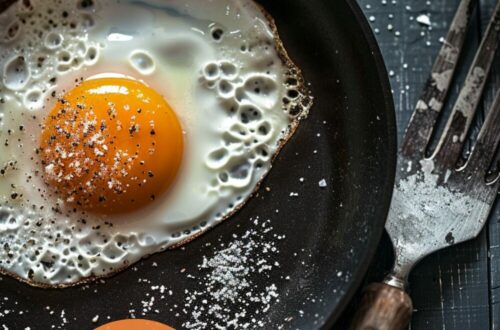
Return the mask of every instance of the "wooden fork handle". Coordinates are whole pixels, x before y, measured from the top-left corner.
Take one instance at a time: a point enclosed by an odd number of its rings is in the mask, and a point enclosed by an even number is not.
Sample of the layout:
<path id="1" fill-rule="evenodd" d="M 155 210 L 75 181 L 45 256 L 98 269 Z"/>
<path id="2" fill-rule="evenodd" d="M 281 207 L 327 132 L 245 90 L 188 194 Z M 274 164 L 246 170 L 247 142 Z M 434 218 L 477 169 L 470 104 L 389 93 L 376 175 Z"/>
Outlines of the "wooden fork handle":
<path id="1" fill-rule="evenodd" d="M 412 301 L 408 294 L 403 290 L 384 283 L 373 283 L 366 288 L 359 307 L 354 317 L 350 330 L 399 330 L 406 329 L 411 317 L 412 311 Z"/>

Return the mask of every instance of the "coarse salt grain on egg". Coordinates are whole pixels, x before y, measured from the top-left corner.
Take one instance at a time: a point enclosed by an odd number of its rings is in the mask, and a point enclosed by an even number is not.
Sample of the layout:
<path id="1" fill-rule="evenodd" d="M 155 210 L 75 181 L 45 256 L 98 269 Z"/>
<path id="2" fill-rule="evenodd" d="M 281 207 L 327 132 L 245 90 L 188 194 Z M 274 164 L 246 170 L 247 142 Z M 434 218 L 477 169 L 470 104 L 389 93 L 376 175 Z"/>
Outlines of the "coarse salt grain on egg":
<path id="1" fill-rule="evenodd" d="M 110 275 L 151 254 L 185 243 L 228 217 L 245 203 L 270 168 L 272 160 L 313 104 L 299 70 L 289 59 L 278 38 L 274 23 L 253 1 L 219 0 L 201 2 L 196 0 L 152 1 L 18 1 L 0 16 L 0 23 L 7 28 L 0 37 L 0 68 L 3 73 L 0 89 L 0 244 L 0 271 L 33 285 L 63 287 Z"/>

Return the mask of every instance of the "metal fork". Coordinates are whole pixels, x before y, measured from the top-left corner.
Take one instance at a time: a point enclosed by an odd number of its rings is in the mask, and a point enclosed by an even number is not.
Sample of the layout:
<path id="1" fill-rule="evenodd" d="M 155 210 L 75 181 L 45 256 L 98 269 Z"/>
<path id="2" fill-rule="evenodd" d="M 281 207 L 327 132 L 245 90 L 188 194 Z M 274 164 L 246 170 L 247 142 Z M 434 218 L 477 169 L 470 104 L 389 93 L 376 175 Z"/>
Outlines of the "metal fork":
<path id="1" fill-rule="evenodd" d="M 480 232 L 496 199 L 500 184 L 500 174 L 487 181 L 487 172 L 492 162 L 500 141 L 500 89 L 496 95 L 496 99 L 486 118 L 470 156 L 462 166 L 456 165 L 462 154 L 463 145 L 481 97 L 500 39 L 500 0 L 496 5 L 495 10 L 457 100 L 436 148 L 430 157 L 426 156 L 430 141 L 450 86 L 464 42 L 468 24 L 476 1 L 462 0 L 456 14 L 410 122 L 399 150 L 395 186 L 386 228 L 395 249 L 395 262 L 392 270 L 382 283 L 368 285 L 351 327 L 356 330 L 385 330 L 402 329 L 408 324 L 412 311 L 412 302 L 406 291 L 408 275 L 416 263 L 426 256 L 438 250 L 476 237 Z"/>

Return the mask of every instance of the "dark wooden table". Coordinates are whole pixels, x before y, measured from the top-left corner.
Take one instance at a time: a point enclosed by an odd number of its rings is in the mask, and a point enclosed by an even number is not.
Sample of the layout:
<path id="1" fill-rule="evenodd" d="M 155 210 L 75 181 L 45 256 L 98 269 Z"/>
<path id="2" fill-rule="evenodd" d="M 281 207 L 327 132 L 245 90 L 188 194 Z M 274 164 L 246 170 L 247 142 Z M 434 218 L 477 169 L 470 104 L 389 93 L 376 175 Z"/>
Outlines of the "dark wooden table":
<path id="1" fill-rule="evenodd" d="M 500 326 L 500 204 L 497 197 L 497 202 L 484 229 L 476 239 L 447 249 L 426 258 L 414 269 L 410 278 L 410 289 L 414 304 L 414 313 L 410 329 L 449 329 L 472 330 L 495 329 Z M 395 103 L 399 140 L 402 135 L 413 110 L 419 93 L 430 71 L 433 62 L 441 45 L 440 38 L 444 37 L 460 0 L 358 0 L 370 23 L 381 48 L 389 74 Z M 448 113 L 457 93 L 460 85 L 477 48 L 494 6 L 497 0 L 480 0 L 472 24 L 466 45 L 467 51 L 461 64 L 462 69 L 457 78 L 457 86 L 448 100 Z M 392 249 L 386 234 L 380 244 L 375 260 L 366 277 L 366 283 L 381 279 L 391 266 L 392 260 Z M 500 57 L 498 53 L 493 69 L 471 138 L 477 134 L 485 113 L 492 102 L 496 91 L 500 86 Z M 344 329 L 359 299 L 359 292 L 335 328 Z M 429 17 L 430 25 L 425 21 L 425 17 Z M 498 167 L 498 161 L 494 166 Z"/>

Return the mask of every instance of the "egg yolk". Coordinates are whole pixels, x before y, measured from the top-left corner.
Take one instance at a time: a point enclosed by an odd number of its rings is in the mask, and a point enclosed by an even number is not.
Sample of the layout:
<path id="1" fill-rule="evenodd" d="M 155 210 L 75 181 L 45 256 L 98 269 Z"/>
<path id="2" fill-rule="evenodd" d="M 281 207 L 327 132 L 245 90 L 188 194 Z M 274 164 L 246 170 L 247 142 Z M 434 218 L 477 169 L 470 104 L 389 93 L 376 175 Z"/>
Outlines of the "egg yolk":
<path id="1" fill-rule="evenodd" d="M 55 191 L 59 198 L 73 206 L 89 212 L 108 214 L 132 211 L 146 206 L 167 190 L 174 181 L 182 159 L 183 149 L 183 139 L 181 126 L 174 112 L 162 96 L 152 89 L 140 82 L 125 78 L 101 78 L 85 81 L 70 91 L 58 101 L 45 120 L 41 136 L 40 152 L 44 180 Z"/>

